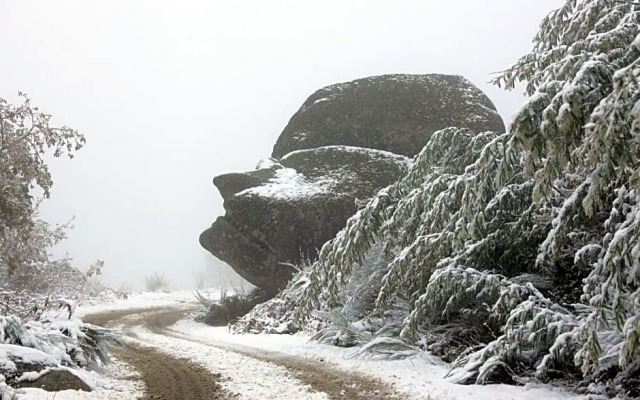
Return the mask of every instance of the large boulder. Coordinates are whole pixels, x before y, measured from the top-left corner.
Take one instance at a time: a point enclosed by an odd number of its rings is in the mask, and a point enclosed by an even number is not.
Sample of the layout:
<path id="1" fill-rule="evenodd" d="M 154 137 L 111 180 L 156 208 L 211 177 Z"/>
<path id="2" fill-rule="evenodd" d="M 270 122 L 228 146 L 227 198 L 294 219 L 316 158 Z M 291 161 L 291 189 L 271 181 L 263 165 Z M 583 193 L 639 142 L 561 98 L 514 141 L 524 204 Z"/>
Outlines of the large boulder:
<path id="1" fill-rule="evenodd" d="M 279 158 L 292 151 L 330 145 L 346 145 L 384 150 L 411 157 L 421 150 L 435 131 L 448 127 L 468 128 L 476 132 L 491 131 L 502 132 L 505 128 L 502 120 L 490 99 L 477 87 L 462 76 L 437 74 L 419 75 L 398 74 L 369 77 L 322 88 L 310 96 L 293 116 L 275 144 L 272 156 Z"/>
<path id="2" fill-rule="evenodd" d="M 281 159 L 261 163 L 255 171 L 222 175 L 215 178 L 214 183 L 223 197 L 226 215 L 218 218 L 211 227 L 200 235 L 200 244 L 217 257 L 227 262 L 237 272 L 251 283 L 273 294 L 287 283 L 293 270 L 288 264 L 299 264 L 304 257 L 315 258 L 318 249 L 344 227 L 346 220 L 356 212 L 358 200 L 370 198 L 380 189 L 394 182 L 405 173 L 410 159 L 384 151 L 343 146 L 327 146 L 319 148 L 292 152 Z"/>
<path id="3" fill-rule="evenodd" d="M 213 179 L 223 198 L 226 215 L 217 219 L 211 227 L 201 234 L 200 243 L 215 256 L 223 260 L 248 281 L 272 294 L 285 285 L 293 270 L 288 264 L 299 264 L 303 257 L 315 258 L 318 249 L 344 227 L 346 220 L 356 212 L 357 199 L 364 200 L 402 176 L 411 157 L 419 153 L 435 131 L 453 126 L 476 131 L 504 131 L 504 125 L 493 104 L 483 92 L 461 76 L 431 74 L 427 75 L 388 75 L 366 78 L 323 88 L 309 97 L 287 125 L 274 146 L 272 161 L 260 164 L 254 171 L 221 175 Z"/>

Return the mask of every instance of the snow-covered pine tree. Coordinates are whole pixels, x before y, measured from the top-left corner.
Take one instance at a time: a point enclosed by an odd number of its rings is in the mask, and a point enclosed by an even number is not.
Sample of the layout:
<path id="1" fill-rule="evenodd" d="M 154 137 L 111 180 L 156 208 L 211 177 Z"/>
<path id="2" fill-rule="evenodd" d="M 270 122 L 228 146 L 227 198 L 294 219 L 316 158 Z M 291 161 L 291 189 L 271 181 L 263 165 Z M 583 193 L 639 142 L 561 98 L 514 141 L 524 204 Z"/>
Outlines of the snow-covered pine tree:
<path id="1" fill-rule="evenodd" d="M 486 382 L 498 367 L 514 375 L 535 371 L 539 377 L 547 377 L 551 369 L 576 363 L 587 380 L 593 380 L 607 372 L 613 384 L 625 383 L 640 367 L 640 199 L 640 3 L 614 0 L 568 0 L 563 7 L 546 16 L 534 41 L 534 49 L 496 79 L 495 83 L 512 89 L 517 82 L 526 82 L 529 100 L 516 116 L 509 132 L 473 134 L 453 127 L 436 133 L 416 159 L 407 176 L 374 197 L 320 253 L 319 259 L 308 272 L 295 316 L 300 323 L 310 316 L 313 310 L 334 308 L 344 304 L 344 287 L 376 243 L 384 243 L 386 262 L 374 312 L 382 316 L 399 298 L 408 300 L 412 310 L 403 323 L 402 335 L 409 337 L 469 319 L 484 315 L 495 340 L 477 350 L 471 348 L 457 360 L 454 375 L 459 382 Z"/>

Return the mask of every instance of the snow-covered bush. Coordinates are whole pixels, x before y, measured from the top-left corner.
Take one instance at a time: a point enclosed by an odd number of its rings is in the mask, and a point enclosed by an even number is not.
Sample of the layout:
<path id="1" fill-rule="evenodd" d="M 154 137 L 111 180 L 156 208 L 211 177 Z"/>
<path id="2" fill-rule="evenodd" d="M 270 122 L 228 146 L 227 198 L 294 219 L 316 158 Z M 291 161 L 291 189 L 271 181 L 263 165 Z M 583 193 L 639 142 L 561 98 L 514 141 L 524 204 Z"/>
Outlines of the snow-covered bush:
<path id="1" fill-rule="evenodd" d="M 2 311 L 0 318 L 0 346 L 14 346 L 0 351 L 0 374 L 10 386 L 18 382 L 22 373 L 41 368 L 85 368 L 93 364 L 106 364 L 110 362 L 108 350 L 111 346 L 124 346 L 122 338 L 111 330 L 87 324 L 73 317 L 76 307 L 76 302 L 70 298 L 86 300 L 82 284 L 86 282 L 87 276 L 69 266 L 55 264 L 45 268 L 38 269 L 43 273 L 38 280 L 33 281 L 18 279 L 20 283 L 30 282 L 16 290 L 7 290 L 16 275 L 23 270 L 15 270 L 4 283 L 5 290 L 1 293 Z M 26 371 L 23 367 L 11 367 L 15 364 L 11 358 L 22 354 L 26 351 L 38 357 L 28 357 L 29 361 Z M 40 280 L 49 280 L 44 287 L 35 284 Z M 44 294 L 32 291 L 39 288 L 48 290 Z M 42 359 L 47 363 L 41 364 Z M 5 388 L 9 394 L 10 389 Z"/>
<path id="2" fill-rule="evenodd" d="M 257 305 L 249 312 L 239 318 L 236 323 L 231 326 L 233 333 L 249 333 L 290 334 L 300 331 L 300 327 L 293 322 L 291 317 L 296 304 L 294 299 L 290 296 L 278 296 L 263 303 Z"/>
<path id="3" fill-rule="evenodd" d="M 0 316 L 0 342 L 4 343 L 32 348 L 52 356 L 61 364 L 85 367 L 92 363 L 108 364 L 109 360 L 108 347 L 114 345 L 120 346 L 124 344 L 120 336 L 107 329 L 84 323 L 78 319 L 61 319 L 45 318 L 39 321 L 30 321 L 26 323 L 14 316 Z"/>
<path id="4" fill-rule="evenodd" d="M 307 263 L 301 266 L 298 272 L 288 283 L 286 288 L 275 297 L 263 303 L 255 305 L 251 311 L 241 316 L 232 327 L 233 333 L 255 333 L 288 334 L 297 332 L 301 330 L 301 325 L 296 324 L 293 320 L 293 313 L 297 306 L 298 299 L 303 290 L 310 282 L 309 278 L 310 264 L 307 258 Z"/>
<path id="5" fill-rule="evenodd" d="M 262 288 L 253 287 L 255 288 L 248 290 L 236 290 L 232 292 L 227 292 L 226 288 L 221 291 L 219 300 L 212 301 L 196 292 L 196 297 L 205 308 L 205 312 L 196 316 L 196 320 L 214 326 L 227 325 L 236 321 L 240 317 L 246 314 L 255 306 L 265 301 L 268 297 Z"/>
<path id="6" fill-rule="evenodd" d="M 543 20 L 532 50 L 494 81 L 511 89 L 518 81 L 526 82 L 529 99 L 515 117 L 509 132 L 471 132 L 453 127 L 436 132 L 401 180 L 378 193 L 320 252 L 318 260 L 305 273 L 305 284 L 296 293 L 292 321 L 301 327 L 314 318 L 325 316 L 323 322 L 348 328 L 364 318 L 381 317 L 384 325 L 400 321 L 399 336 L 435 350 L 456 343 L 458 356 L 451 375 L 455 381 L 484 383 L 509 376 L 517 380 L 526 375 L 546 379 L 561 376 L 605 384 L 611 393 L 637 396 L 640 356 L 640 3 L 628 1 L 606 0 L 570 0 Z M 358 306 L 362 313 L 350 313 L 349 304 L 371 297 L 353 288 L 362 288 L 368 275 L 382 275 L 371 287 L 375 292 L 373 308 Z M 374 271 L 367 271 L 366 257 L 381 243 L 384 251 Z M 403 318 L 399 318 L 402 302 L 409 306 Z M 357 342 L 362 329 L 350 336 Z M 385 319 L 390 312 L 397 312 L 396 318 Z M 279 298 L 288 298 L 289 288 Z"/>
<path id="7" fill-rule="evenodd" d="M 38 319 L 49 309 L 59 307 L 61 299 L 68 299 L 80 304 L 86 302 L 103 301 L 115 298 L 115 293 L 112 289 L 102 284 L 99 277 L 103 262 L 99 260 L 90 266 L 88 270 L 83 273 L 71 265 L 71 259 L 62 259 L 24 266 L 11 272 L 7 267 L 0 264 L 0 311 L 5 315 L 13 314 L 25 320 Z"/>
<path id="8" fill-rule="evenodd" d="M 24 380 L 30 380 L 40 375 L 33 372 L 70 368 L 85 368 L 91 365 L 103 365 L 109 363 L 109 357 L 108 348 L 112 346 L 124 346 L 124 341 L 110 330 L 84 323 L 77 319 L 52 319 L 46 318 L 39 321 L 31 321 L 25 324 L 18 318 L 14 316 L 0 316 L 0 358 L 2 362 L 0 366 L 0 394 L 4 397 L 13 395 L 13 390 L 6 384 L 15 385 Z"/>
<path id="9" fill-rule="evenodd" d="M 0 350 L 0 374 L 5 380 L 5 384 L 14 385 L 21 379 L 22 373 L 43 368 L 85 368 L 93 364 L 109 364 L 109 347 L 125 345 L 122 338 L 110 330 L 84 323 L 73 316 L 76 308 L 76 301 L 87 301 L 89 297 L 90 280 L 100 269 L 102 262 L 95 263 L 86 273 L 81 273 L 64 260 L 43 265 L 17 269 L 10 274 L 4 269 L 0 268 L 3 289 L 0 293 L 0 304 L 2 311 L 0 318 L 0 346 L 11 346 Z M 25 366 L 12 367 L 15 363 L 11 357 L 19 356 L 29 351 L 35 358 L 29 356 Z M 6 387 L 6 393 L 11 393 L 10 389 Z"/>
<path id="10" fill-rule="evenodd" d="M 51 260 L 49 249 L 63 239 L 70 224 L 53 227 L 38 217 L 38 200 L 31 189 L 41 189 L 44 199 L 48 197 L 53 183 L 46 161 L 47 155 L 71 157 L 84 146 L 85 138 L 76 131 L 66 126 L 56 127 L 50 125 L 51 116 L 34 107 L 26 95 L 18 94 L 23 103 L 15 106 L 0 98 L 0 394 L 3 400 L 16 396 L 10 386 L 21 371 L 18 364 L 31 364 L 30 368 L 59 367 L 85 367 L 94 363 L 105 363 L 109 361 L 107 348 L 112 345 L 123 345 L 122 339 L 109 330 L 87 324 L 73 317 L 76 303 L 98 288 L 97 278 L 104 263 L 98 261 L 83 273 L 72 267 L 69 259 Z"/>

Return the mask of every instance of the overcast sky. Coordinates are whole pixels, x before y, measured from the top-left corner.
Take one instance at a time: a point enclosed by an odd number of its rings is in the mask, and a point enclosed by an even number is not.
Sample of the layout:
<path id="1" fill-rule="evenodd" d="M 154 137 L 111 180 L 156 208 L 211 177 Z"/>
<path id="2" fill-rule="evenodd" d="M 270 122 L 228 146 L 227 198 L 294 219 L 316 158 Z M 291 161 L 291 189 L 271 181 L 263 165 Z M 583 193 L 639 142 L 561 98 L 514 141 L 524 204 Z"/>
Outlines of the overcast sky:
<path id="1" fill-rule="evenodd" d="M 493 73 L 504 69 L 531 48 L 531 40 L 542 17 L 561 4 L 562 0 L 526 0 L 316 1 L 112 0 L 0 0 L 0 97 L 15 103 L 18 91 L 26 92 L 41 109 L 54 115 L 54 121 L 79 129 L 87 138 L 87 146 L 71 161 L 58 159 L 50 165 L 55 182 L 51 198 L 42 208 L 43 217 L 53 223 L 62 223 L 75 215 L 75 227 L 67 240 L 54 251 L 58 256 L 68 253 L 82 270 L 96 259 L 105 260 L 104 281 L 117 287 L 125 282 L 135 286 L 154 271 L 164 272 L 176 286 L 189 287 L 194 283 L 194 272 L 205 265 L 205 251 L 198 245 L 198 235 L 223 213 L 221 198 L 211 182 L 213 176 L 229 171 L 253 169 L 259 160 L 270 155 L 274 142 L 292 115 L 310 94 L 322 86 L 367 76 L 394 73 L 450 73 L 465 76 L 487 93 L 507 122 L 524 100 L 520 93 L 504 92 L 487 84 Z"/>

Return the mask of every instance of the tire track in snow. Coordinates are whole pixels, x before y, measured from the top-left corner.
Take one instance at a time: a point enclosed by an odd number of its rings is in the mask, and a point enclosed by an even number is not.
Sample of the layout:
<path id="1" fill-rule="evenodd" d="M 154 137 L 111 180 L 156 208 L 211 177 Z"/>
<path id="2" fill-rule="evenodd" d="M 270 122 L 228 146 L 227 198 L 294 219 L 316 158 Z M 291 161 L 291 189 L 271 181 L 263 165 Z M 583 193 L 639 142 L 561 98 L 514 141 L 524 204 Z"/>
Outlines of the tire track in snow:
<path id="1" fill-rule="evenodd" d="M 403 397 L 395 392 L 391 387 L 378 379 L 345 370 L 332 363 L 301 357 L 297 357 L 286 354 L 245 347 L 240 345 L 234 345 L 213 340 L 205 340 L 194 338 L 169 328 L 185 315 L 186 311 L 178 313 L 173 309 L 160 312 L 154 312 L 153 317 L 145 320 L 147 328 L 156 334 L 164 335 L 239 354 L 248 357 L 284 367 L 295 377 L 315 390 L 327 394 L 329 399 L 335 400 L 348 399 L 402 399 Z"/>
<path id="2" fill-rule="evenodd" d="M 96 318 L 104 318 L 122 325 L 125 333 L 145 343 L 151 343 L 161 347 L 163 351 L 187 357 L 213 372 L 222 374 L 220 382 L 225 390 L 239 394 L 242 399 L 336 399 L 404 399 L 390 387 L 380 380 L 342 369 L 336 365 L 318 360 L 262 350 L 211 340 L 197 339 L 168 328 L 193 309 L 179 308 L 174 307 L 131 310 L 100 314 Z"/>
<path id="3" fill-rule="evenodd" d="M 107 324 L 124 333 L 128 340 L 134 347 L 153 346 L 154 351 L 162 357 L 181 359 L 188 359 L 191 364 L 206 370 L 211 374 L 219 377 L 219 382 L 229 398 L 237 398 L 247 400 L 300 400 L 304 399 L 315 400 L 324 400 L 328 398 L 326 394 L 317 392 L 292 376 L 286 368 L 231 352 L 191 341 L 154 333 L 150 328 L 174 323 L 193 308 L 174 307 L 170 308 L 152 308 L 132 310 L 124 310 L 91 316 L 87 320 Z M 199 400 L 199 397 L 185 396 L 175 398 Z"/>
<path id="4" fill-rule="evenodd" d="M 218 383 L 222 376 L 213 374 L 201 366 L 186 359 L 182 359 L 166 355 L 151 347 L 128 343 L 127 347 L 115 351 L 115 356 L 133 366 L 140 374 L 146 388 L 145 395 L 140 399 L 176 400 L 174 399 L 195 400 L 205 399 L 216 400 L 229 399 L 233 397 L 225 392 Z M 84 317 L 85 321 L 97 325 L 106 326 L 132 313 L 149 311 L 149 309 L 100 313 Z"/>

